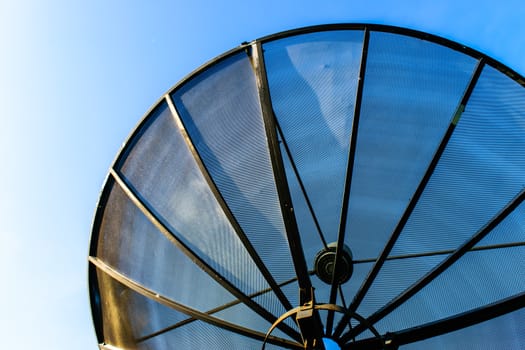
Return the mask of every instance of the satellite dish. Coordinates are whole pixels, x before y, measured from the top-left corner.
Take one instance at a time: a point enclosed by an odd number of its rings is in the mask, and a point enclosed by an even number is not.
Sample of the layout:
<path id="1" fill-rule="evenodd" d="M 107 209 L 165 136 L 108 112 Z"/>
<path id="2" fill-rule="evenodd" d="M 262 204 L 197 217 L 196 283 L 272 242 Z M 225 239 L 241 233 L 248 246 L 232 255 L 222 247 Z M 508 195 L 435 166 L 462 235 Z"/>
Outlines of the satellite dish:
<path id="1" fill-rule="evenodd" d="M 89 259 L 90 293 L 94 323 L 101 349 L 337 349 L 466 349 L 523 348 L 525 344 L 525 137 L 525 79 L 507 67 L 480 53 L 456 43 L 424 33 L 389 26 L 352 24 L 310 27 L 269 36 L 238 47 L 198 69 L 163 96 L 145 116 L 122 149 L 108 175 L 95 216 Z"/>

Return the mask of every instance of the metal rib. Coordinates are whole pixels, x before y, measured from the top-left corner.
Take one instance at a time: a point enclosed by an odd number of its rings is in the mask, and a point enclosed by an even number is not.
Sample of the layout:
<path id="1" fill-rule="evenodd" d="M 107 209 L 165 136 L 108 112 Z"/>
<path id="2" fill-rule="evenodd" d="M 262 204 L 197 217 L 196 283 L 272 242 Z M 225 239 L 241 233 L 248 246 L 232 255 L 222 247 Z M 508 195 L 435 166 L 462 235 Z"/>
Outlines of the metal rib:
<path id="1" fill-rule="evenodd" d="M 265 334 L 219 319 L 174 301 L 166 296 L 161 295 L 117 271 L 100 259 L 95 257 L 90 256 L 89 261 L 99 269 L 115 280 L 136 292 L 144 296 L 161 304 L 183 313 L 202 321 L 223 329 L 233 332 L 237 334 L 261 341 L 265 339 Z M 280 346 L 291 349 L 303 349 L 302 345 L 288 340 L 274 337 L 268 341 Z"/>
<path id="2" fill-rule="evenodd" d="M 394 343 L 400 345 L 407 344 L 448 333 L 484 322 L 520 309 L 525 307 L 525 292 L 513 296 L 485 306 L 441 320 L 398 332 L 392 335 L 392 339 Z"/>
<path id="3" fill-rule="evenodd" d="M 141 342 L 152 338 L 159 335 L 163 334 L 187 324 L 193 322 L 198 319 L 191 317 L 187 319 L 165 328 L 150 334 L 137 339 L 137 342 Z M 239 299 L 234 301 L 230 302 L 213 309 L 206 312 L 206 314 L 212 315 L 216 313 L 242 303 Z M 273 288 L 268 288 L 255 293 L 251 294 L 247 297 L 253 299 L 259 296 L 273 291 Z M 293 278 L 279 284 L 279 287 L 282 287 L 294 282 L 298 279 Z"/>
<path id="4" fill-rule="evenodd" d="M 484 61 L 480 60 L 477 65 L 470 81 L 451 121 L 428 167 L 408 205 L 378 259 L 371 270 L 353 299 L 350 308 L 353 312 L 357 309 L 376 277 L 406 224 L 420 198 L 432 175 L 452 135 L 469 99 L 484 66 Z M 339 336 L 341 333 L 347 320 L 342 319 L 333 335 Z"/>
<path id="5" fill-rule="evenodd" d="M 275 119 L 275 123 L 279 134 L 281 138 L 285 151 L 290 161 L 295 176 L 297 180 L 306 202 L 308 208 L 319 236 L 322 242 L 324 247 L 327 248 L 327 243 L 319 223 L 308 195 L 305 187 L 300 176 L 294 160 L 285 138 L 283 132 L 277 119 Z"/>
<path id="6" fill-rule="evenodd" d="M 435 256 L 452 254 L 455 250 L 449 249 L 451 250 L 444 250 L 428 252 L 411 254 L 390 256 L 386 259 L 387 261 L 394 260 L 399 260 L 415 258 Z M 474 252 L 479 251 L 500 249 L 516 247 L 525 246 L 525 242 L 512 242 L 508 243 L 504 243 L 473 247 L 467 252 Z M 378 259 L 361 259 L 359 260 L 353 260 L 353 264 L 373 263 Z"/>
<path id="7" fill-rule="evenodd" d="M 264 124 L 267 138 L 269 151 L 283 219 L 294 266 L 301 292 L 301 303 L 310 301 L 309 298 L 312 285 L 308 274 L 308 270 L 293 209 L 292 203 L 277 136 L 274 113 L 272 108 L 264 62 L 262 47 L 260 42 L 255 42 L 252 46 L 252 60 L 256 76 L 257 83 Z"/>
<path id="8" fill-rule="evenodd" d="M 387 341 L 391 348 L 394 349 L 399 346 L 416 342 L 442 335 L 475 325 L 518 310 L 525 307 L 525 291 L 518 294 L 484 306 L 459 314 L 453 316 L 400 331 L 386 334 L 383 338 Z M 375 338 L 370 338 L 347 343 L 340 348 L 343 350 L 378 350 L 382 349 L 382 340 Z"/>
<path id="9" fill-rule="evenodd" d="M 164 222 L 146 203 L 127 181 L 121 177 L 116 170 L 112 169 L 109 172 L 116 182 L 127 196 L 161 233 L 182 252 L 219 284 L 244 303 L 251 309 L 272 324 L 278 318 L 261 306 L 256 303 L 208 264 L 191 249 L 177 237 L 173 233 Z M 299 333 L 285 324 L 281 324 L 279 328 L 285 333 L 297 341 L 301 340 Z"/>
<path id="10" fill-rule="evenodd" d="M 344 187 L 344 193 L 342 201 L 338 235 L 332 280 L 330 292 L 329 303 L 336 304 L 338 282 L 336 277 L 337 266 L 340 262 L 341 257 L 343 250 L 346 229 L 349 201 L 352 183 L 356 149 L 362 100 L 363 89 L 365 77 L 368 50 L 369 36 L 369 29 L 365 27 L 364 33 L 361 62 L 355 101 L 353 121 L 347 164 L 346 177 Z M 326 333 L 331 335 L 332 331 L 334 312 L 329 310 L 328 314 L 326 328 Z"/>
<path id="11" fill-rule="evenodd" d="M 165 98 L 172 115 L 186 144 L 199 168 L 205 180 L 218 203 L 229 222 L 247 251 L 250 256 L 269 285 L 274 291 L 277 297 L 287 311 L 293 308 L 289 300 L 280 288 L 261 258 L 253 246 L 227 204 L 203 162 L 198 151 L 195 147 L 191 138 L 188 134 L 170 95 L 166 94 Z"/>

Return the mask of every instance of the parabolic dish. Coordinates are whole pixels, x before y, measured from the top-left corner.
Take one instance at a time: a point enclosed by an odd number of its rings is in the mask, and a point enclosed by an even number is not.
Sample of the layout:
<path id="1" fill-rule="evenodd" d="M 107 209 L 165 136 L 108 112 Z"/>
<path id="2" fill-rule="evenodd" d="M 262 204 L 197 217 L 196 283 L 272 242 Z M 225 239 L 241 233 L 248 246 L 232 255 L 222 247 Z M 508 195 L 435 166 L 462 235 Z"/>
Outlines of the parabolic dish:
<path id="1" fill-rule="evenodd" d="M 525 348 L 525 80 L 520 75 L 485 55 L 456 43 L 424 33 L 390 26 L 343 24 L 305 28 L 273 35 L 244 44 L 204 65 L 170 90 L 153 106 L 125 144 L 108 175 L 95 216 L 89 258 L 89 280 L 92 311 L 100 349 L 322 349 L 521 349 Z"/>

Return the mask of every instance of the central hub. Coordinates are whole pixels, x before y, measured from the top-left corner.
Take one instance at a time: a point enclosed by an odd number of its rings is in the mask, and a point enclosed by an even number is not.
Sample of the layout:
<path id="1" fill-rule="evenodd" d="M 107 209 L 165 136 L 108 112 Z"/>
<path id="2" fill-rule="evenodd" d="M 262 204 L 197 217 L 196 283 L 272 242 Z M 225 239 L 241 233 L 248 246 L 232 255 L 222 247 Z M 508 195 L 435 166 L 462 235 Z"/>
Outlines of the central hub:
<path id="1" fill-rule="evenodd" d="M 337 247 L 337 243 L 333 242 L 316 254 L 314 265 L 316 275 L 324 282 L 331 285 L 335 273 L 335 280 L 337 284 L 343 284 L 349 280 L 353 272 L 352 254 L 347 245 L 343 245 L 339 260 L 336 267 L 335 264 L 336 253 Z M 334 266 L 338 270 L 334 272 Z"/>

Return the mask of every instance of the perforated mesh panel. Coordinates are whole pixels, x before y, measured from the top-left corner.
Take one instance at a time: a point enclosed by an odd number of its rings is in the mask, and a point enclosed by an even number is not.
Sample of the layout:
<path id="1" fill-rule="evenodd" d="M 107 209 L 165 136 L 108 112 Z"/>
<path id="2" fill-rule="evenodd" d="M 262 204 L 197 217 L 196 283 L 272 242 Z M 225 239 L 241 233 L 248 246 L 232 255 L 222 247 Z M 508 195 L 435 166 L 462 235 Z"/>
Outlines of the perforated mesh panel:
<path id="1" fill-rule="evenodd" d="M 525 103 L 525 95 L 522 87 L 488 66 L 482 73 L 477 85 L 438 165 L 410 219 L 392 251 L 393 255 L 419 253 L 455 249 L 479 230 L 522 190 L 525 176 L 525 139 L 519 129 L 523 130 L 523 120 L 516 118 L 516 101 Z M 379 294 L 381 290 L 385 290 L 385 295 L 379 297 L 386 302 L 421 277 L 443 259 L 433 259 L 434 263 L 428 264 L 426 268 L 422 266 L 417 273 L 403 264 L 383 269 L 371 289 L 370 299 L 374 293 Z M 405 286 L 398 284 L 391 286 L 388 281 L 393 276 L 401 276 L 408 277 Z"/>
<path id="2" fill-rule="evenodd" d="M 152 300 L 141 295 L 118 282 L 102 272 L 98 272 L 97 276 L 101 290 L 101 301 L 104 318 L 104 333 L 106 343 L 110 344 L 114 346 L 129 349 L 150 349 L 147 345 L 140 341 L 142 337 L 146 337 L 153 333 L 175 324 L 187 318 L 188 316 L 159 304 Z"/>
<path id="3" fill-rule="evenodd" d="M 219 206 L 175 124 L 174 118 L 164 104 L 162 112 L 151 125 L 136 142 L 122 166 L 122 173 L 145 200 L 170 226 L 170 230 L 183 240 L 202 258 L 240 289 L 248 294 L 269 287 L 251 259 Z"/>
<path id="4" fill-rule="evenodd" d="M 410 327 L 459 314 L 512 296 L 525 290 L 525 280 L 519 276 L 525 276 L 525 247 L 521 246 L 502 249 L 491 249 L 467 252 L 464 256 L 398 309 L 377 325 L 383 329 L 401 329 Z M 523 220 L 525 212 L 525 206 L 523 203 L 518 209 L 492 231 L 487 237 L 498 237 L 512 234 L 508 231 L 514 228 L 511 223 L 517 220 Z"/>
<path id="5" fill-rule="evenodd" d="M 186 256 L 153 225 L 126 196 L 118 186 L 114 186 L 109 198 L 105 219 L 101 226 L 97 256 L 109 265 L 147 287 L 174 300 L 204 312 L 236 299 L 196 265 Z M 187 285 L 198 285 L 202 287 L 194 290 L 188 289 Z"/>
<path id="6" fill-rule="evenodd" d="M 238 54 L 217 64 L 194 78 L 172 94 L 176 106 L 192 140 L 202 159 L 222 195 L 246 234 L 269 269 L 279 282 L 293 277 L 294 273 L 292 266 L 273 175 L 254 74 L 251 63 L 246 55 Z"/>
<path id="7" fill-rule="evenodd" d="M 407 226 L 393 252 L 413 252 L 422 248 L 436 250 L 454 248 L 478 230 L 523 189 L 525 182 L 525 145 L 523 113 L 525 106 L 525 91 L 521 86 L 492 68 L 488 66 L 482 73 L 464 112 L 427 188 L 416 211 Z"/>
<path id="8" fill-rule="evenodd" d="M 104 292 L 101 296 L 106 318 L 104 323 L 107 343 L 121 348 L 141 350 L 151 349 L 166 350 L 175 348 L 190 349 L 206 349 L 213 348 L 236 349 L 256 349 L 262 347 L 262 341 L 237 334 L 197 320 L 188 321 L 188 316 L 149 299 L 126 287 L 103 273 L 98 273 L 99 281 Z M 267 349 L 282 349 L 283 347 L 269 344 Z"/>
<path id="9" fill-rule="evenodd" d="M 269 43 L 264 46 L 270 92 L 276 117 L 291 152 L 291 156 L 297 168 L 324 234 L 328 242 L 336 241 L 345 174 L 347 165 L 348 151 L 354 111 L 357 85 L 362 52 L 363 30 L 314 33 L 292 37 Z M 318 234 L 304 230 L 304 247 L 319 246 L 318 241 L 310 242 L 308 234 Z M 316 251 L 307 255 L 307 261 L 312 261 Z M 295 175 L 288 171 L 288 179 Z M 298 216 L 299 225 L 304 221 Z M 295 202 L 303 200 L 297 197 Z"/>
<path id="10" fill-rule="evenodd" d="M 353 250 L 355 259 L 376 258 L 394 229 L 423 176 L 448 126 L 451 122 L 475 67 L 475 60 L 460 53 L 421 39 L 388 33 L 371 32 L 363 91 L 361 117 L 359 126 L 354 174 L 350 196 L 349 221 L 347 243 Z M 432 225 L 429 216 L 425 216 L 427 224 Z"/>

